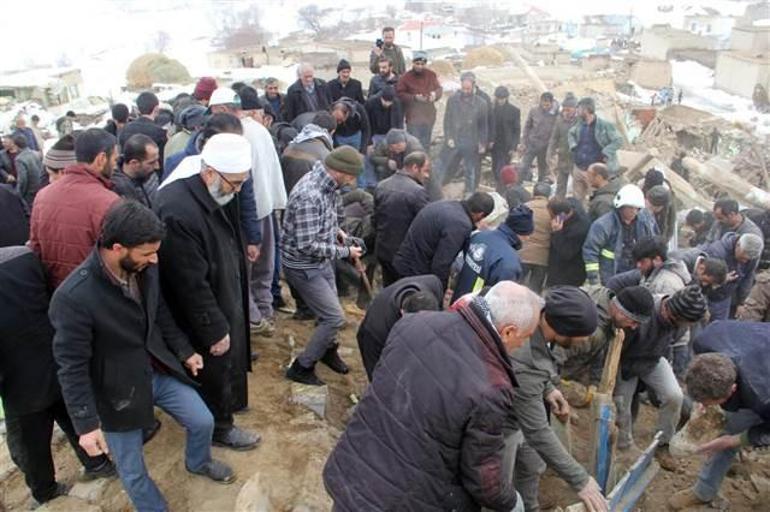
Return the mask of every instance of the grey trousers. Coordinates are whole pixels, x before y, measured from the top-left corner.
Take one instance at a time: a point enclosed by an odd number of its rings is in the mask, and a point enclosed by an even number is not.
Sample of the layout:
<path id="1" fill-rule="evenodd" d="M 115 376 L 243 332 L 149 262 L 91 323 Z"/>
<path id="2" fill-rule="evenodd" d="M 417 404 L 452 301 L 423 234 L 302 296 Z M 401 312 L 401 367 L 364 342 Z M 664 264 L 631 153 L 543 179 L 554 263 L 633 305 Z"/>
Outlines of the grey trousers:
<path id="1" fill-rule="evenodd" d="M 249 264 L 249 320 L 255 324 L 265 318 L 272 319 L 274 314 L 273 307 L 272 284 L 275 267 L 275 239 L 273 213 L 258 221 L 260 222 L 262 233 L 262 242 L 260 248 L 260 257 L 254 262 Z"/>
<path id="2" fill-rule="evenodd" d="M 294 269 L 284 266 L 284 274 L 287 281 L 296 291 L 318 319 L 316 328 L 306 345 L 304 350 L 297 358 L 300 365 L 306 368 L 312 368 L 317 361 L 321 359 L 327 350 L 335 345 L 337 332 L 345 325 L 344 314 L 338 298 L 332 261 L 327 260 L 319 268 L 303 269 Z"/>
<path id="3" fill-rule="evenodd" d="M 618 438 L 617 448 L 628 448 L 633 441 L 631 404 L 640 378 L 654 393 L 661 402 L 658 418 L 657 430 L 662 432 L 660 445 L 667 445 L 674 433 L 679 420 L 684 396 L 681 388 L 668 361 L 661 357 L 653 370 L 644 376 L 624 380 L 619 372 L 614 393 L 614 399 L 617 410 Z"/>

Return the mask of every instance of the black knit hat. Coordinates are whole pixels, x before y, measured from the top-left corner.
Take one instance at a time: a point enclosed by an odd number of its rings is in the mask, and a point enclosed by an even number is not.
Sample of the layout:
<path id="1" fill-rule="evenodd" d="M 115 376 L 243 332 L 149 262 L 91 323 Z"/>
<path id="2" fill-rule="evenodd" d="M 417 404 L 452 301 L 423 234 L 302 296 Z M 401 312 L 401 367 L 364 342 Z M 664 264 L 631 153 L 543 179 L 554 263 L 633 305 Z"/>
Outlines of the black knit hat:
<path id="1" fill-rule="evenodd" d="M 631 319 L 640 323 L 646 321 L 650 317 L 654 307 L 654 300 L 652 294 L 648 289 L 641 286 L 632 286 L 624 288 L 617 293 L 613 299 L 622 312 Z"/>
<path id="2" fill-rule="evenodd" d="M 533 212 L 527 205 L 520 205 L 508 211 L 509 213 L 504 222 L 512 231 L 518 235 L 530 235 L 534 230 Z"/>
<path id="3" fill-rule="evenodd" d="M 346 69 L 350 70 L 351 66 L 349 62 L 345 59 L 341 59 L 338 64 L 337 69 L 338 74 L 341 71 Z"/>
<path id="4" fill-rule="evenodd" d="M 238 95 L 240 99 L 242 110 L 260 110 L 264 108 L 256 90 L 250 86 L 245 86 L 239 89 Z"/>
<path id="5" fill-rule="evenodd" d="M 384 86 L 381 92 L 381 96 L 383 100 L 388 101 L 393 101 L 396 97 L 396 92 L 394 87 L 390 85 L 385 85 L 387 86 Z"/>
<path id="6" fill-rule="evenodd" d="M 689 322 L 697 322 L 703 318 L 707 310 L 708 305 L 705 297 L 702 292 L 701 287 L 697 285 L 690 285 L 678 291 L 668 298 L 666 304 L 671 314 L 678 320 Z"/>
<path id="7" fill-rule="evenodd" d="M 493 95 L 497 98 L 507 98 L 510 96 L 510 92 L 508 88 L 504 86 L 498 86 L 495 90 Z"/>
<path id="8" fill-rule="evenodd" d="M 544 310 L 545 318 L 551 328 L 559 335 L 573 337 L 589 336 L 595 331 L 598 323 L 598 316 L 596 307 L 593 301 L 585 291 L 573 286 L 559 286 L 549 289 L 545 297 L 545 306 Z"/>

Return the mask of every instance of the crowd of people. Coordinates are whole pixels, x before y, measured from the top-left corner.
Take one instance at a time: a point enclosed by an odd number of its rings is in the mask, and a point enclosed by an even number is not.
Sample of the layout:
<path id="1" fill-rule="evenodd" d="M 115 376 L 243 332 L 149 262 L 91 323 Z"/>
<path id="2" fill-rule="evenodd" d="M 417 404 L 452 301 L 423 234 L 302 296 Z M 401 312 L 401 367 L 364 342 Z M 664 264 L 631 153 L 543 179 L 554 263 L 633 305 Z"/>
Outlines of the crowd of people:
<path id="1" fill-rule="evenodd" d="M 249 338 L 276 334 L 277 310 L 316 326 L 285 373 L 287 380 L 313 386 L 325 385 L 315 370 L 319 362 L 340 375 L 351 371 L 339 353 L 339 333 L 347 324 L 339 294 L 352 287 L 366 311 L 356 337 L 369 384 L 324 469 L 324 482 L 337 510 L 539 510 L 538 483 L 547 466 L 569 484 L 590 511 L 608 510 L 604 491 L 558 440 L 552 422 L 570 420 L 570 406 L 558 386 L 561 377 L 594 386 L 601 378 L 609 345 L 622 330 L 624 339 L 615 391 L 619 451 L 634 453 L 634 403 L 643 398 L 658 407 L 659 461 L 664 470 L 678 467 L 667 446 L 696 403 L 722 406 L 728 418 L 726 434 L 700 447 L 709 457 L 695 486 L 671 496 L 670 506 L 676 510 L 713 501 L 738 449 L 770 445 L 770 360 L 764 347 L 770 340 L 770 211 L 742 210 L 734 199 L 719 198 L 711 212 L 689 210 L 680 231 L 676 197 L 662 170 L 650 169 L 639 183 L 627 183 L 616 157 L 622 140 L 611 123 L 599 117 L 594 99 L 543 93 L 522 124 L 505 86 L 486 96 L 471 72 L 461 74 L 461 88 L 447 98 L 443 140 L 431 159 L 432 134 L 443 89 L 424 52 L 414 52 L 409 71 L 392 28 L 386 28 L 371 55 L 368 94 L 342 59 L 335 80 L 322 81 L 308 63 L 298 66 L 297 79 L 284 94 L 274 78 L 263 83 L 264 95 L 243 82 L 224 87 L 208 76 L 166 106 L 150 91 L 137 95 L 135 108 L 116 103 L 107 127 L 65 132 L 44 155 L 38 131 L 19 120 L 0 154 L 0 380 L 10 452 L 38 504 L 68 492 L 56 479 L 50 444 L 53 421 L 62 428 L 83 466 L 83 479 L 118 476 L 137 511 L 167 510 L 166 501 L 144 466 L 143 447 L 161 427 L 152 410 L 159 406 L 186 429 L 186 471 L 226 484 L 237 478 L 230 466 L 211 457 L 211 445 L 247 452 L 261 444 L 260 434 L 236 425 L 235 416 L 249 407 L 248 375 L 257 357 Z M 463 200 L 442 199 L 442 189 L 460 170 L 465 187 Z M 483 156 L 490 155 L 495 193 L 479 191 Z M 502 200 L 505 216 L 491 220 Z"/>

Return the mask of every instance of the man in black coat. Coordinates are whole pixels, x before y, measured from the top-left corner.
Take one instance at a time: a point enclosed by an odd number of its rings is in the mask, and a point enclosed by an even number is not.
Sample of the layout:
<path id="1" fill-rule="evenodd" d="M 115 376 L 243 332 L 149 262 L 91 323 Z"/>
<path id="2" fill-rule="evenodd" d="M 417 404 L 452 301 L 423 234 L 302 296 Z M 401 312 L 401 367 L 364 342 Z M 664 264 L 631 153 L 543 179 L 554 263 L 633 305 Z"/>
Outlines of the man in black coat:
<path id="1" fill-rule="evenodd" d="M 341 59 L 338 64 L 337 69 L 338 77 L 329 81 L 327 84 L 332 102 L 336 102 L 343 97 L 349 98 L 363 105 L 365 100 L 364 99 L 361 81 L 351 78 L 351 65 L 347 60 Z"/>
<path id="2" fill-rule="evenodd" d="M 168 139 L 168 135 L 165 129 L 155 123 L 159 110 L 159 101 L 156 95 L 151 92 L 142 92 L 137 98 L 136 103 L 140 116 L 125 125 L 119 135 L 118 140 L 121 148 L 132 135 L 139 133 L 147 135 L 154 141 L 158 148 L 159 152 L 159 166 L 158 173 L 160 177 L 163 173 L 163 164 L 165 159 L 164 148 Z"/>
<path id="3" fill-rule="evenodd" d="M 394 89 L 392 86 L 385 86 L 381 92 L 375 95 L 369 97 L 365 104 L 365 109 L 369 120 L 372 139 L 372 145 L 375 146 L 383 139 L 391 129 L 403 129 L 403 111 Z"/>
<path id="4" fill-rule="evenodd" d="M 547 287 L 562 285 L 582 286 L 586 279 L 585 265 L 582 256 L 582 247 L 591 226 L 591 222 L 579 201 L 573 198 L 565 199 L 558 196 L 549 200 L 548 209 L 551 219 L 551 236 L 548 263 Z"/>
<path id="5" fill-rule="evenodd" d="M 388 510 L 431 512 L 451 510 L 480 511 L 482 507 L 499 511 L 520 510 L 519 497 L 513 486 L 513 460 L 505 454 L 505 428 L 513 403 L 516 382 L 508 353 L 521 346 L 536 329 L 543 301 L 532 292 L 514 282 L 501 282 L 491 288 L 484 298 L 480 297 L 452 312 L 421 312 L 404 316 L 392 329 L 372 380 L 324 468 L 324 482 L 337 511 Z"/>
<path id="6" fill-rule="evenodd" d="M 504 86 L 498 86 L 494 94 L 494 102 L 490 116 L 493 121 L 494 130 L 490 137 L 492 164 L 494 175 L 499 183 L 500 170 L 510 162 L 514 152 L 518 146 L 520 139 L 520 110 L 509 102 L 510 91 Z"/>
<path id="7" fill-rule="evenodd" d="M 0 247 L 0 395 L 4 405 L 8 447 L 13 460 L 24 474 L 26 482 L 37 502 L 42 503 L 66 493 L 67 486 L 55 481 L 55 470 L 51 450 L 51 437 L 54 421 L 60 426 L 84 468 L 84 476 L 88 479 L 114 475 L 114 467 L 106 456 L 89 457 L 78 443 L 78 437 L 67 412 L 56 377 L 56 365 L 53 358 L 52 343 L 54 332 L 48 318 L 48 306 L 49 298 L 44 270 L 37 256 L 27 246 Z"/>
<path id="8" fill-rule="evenodd" d="M 312 65 L 308 64 L 300 64 L 297 69 L 297 74 L 298 78 L 288 89 L 284 99 L 282 114 L 283 121 L 291 123 L 298 115 L 308 112 L 313 112 L 327 110 L 332 102 L 327 83 L 314 77 L 314 69 Z"/>
<path id="9" fill-rule="evenodd" d="M 374 370 L 384 348 L 389 334 L 394 325 L 407 313 L 415 313 L 419 311 L 435 311 L 441 309 L 441 304 L 443 300 L 443 293 L 441 284 L 437 277 L 430 275 L 406 277 L 382 289 L 372 301 L 367 310 L 366 315 L 361 323 L 357 333 L 357 340 L 368 379 L 372 381 Z"/>
<path id="10" fill-rule="evenodd" d="M 157 405 L 173 416 L 188 431 L 184 465 L 188 471 L 224 483 L 235 481 L 232 469 L 211 457 L 211 437 L 214 426 L 213 418 L 194 389 L 195 383 L 187 374 L 182 364 L 194 375 L 203 368 L 203 361 L 174 322 L 161 295 L 157 253 L 164 235 L 164 226 L 150 209 L 134 201 L 121 201 L 114 204 L 105 216 L 97 246 L 90 255 L 57 289 L 52 299 L 49 314 L 56 332 L 53 345 L 63 397 L 82 447 L 93 457 L 109 453 L 115 462 L 121 481 L 135 508 L 139 510 L 166 510 L 165 500 L 147 472 L 142 453 L 143 431 L 154 424 L 153 405 Z"/>
<path id="11" fill-rule="evenodd" d="M 20 245 L 24 245 L 29 238 L 29 208 L 15 190 L 12 185 L 0 184 L 0 247 Z"/>
<path id="12" fill-rule="evenodd" d="M 398 275 L 393 266 L 393 259 L 405 237 L 410 225 L 421 209 L 429 203 L 429 197 L 424 185 L 430 178 L 430 161 L 427 154 L 418 150 L 406 156 L 403 167 L 377 185 L 374 195 L 374 214 L 372 218 L 375 235 L 375 254 L 382 270 L 383 286 L 388 286 L 398 280 Z"/>
<path id="13" fill-rule="evenodd" d="M 199 174 L 175 181 L 160 189 L 156 197 L 155 208 L 169 232 L 161 248 L 160 259 L 165 297 L 178 324 L 204 359 L 204 371 L 199 373 L 200 393 L 215 418 L 214 444 L 238 450 L 253 449 L 260 440 L 257 434 L 234 427 L 233 412 L 246 408 L 248 402 L 247 373 L 252 368 L 249 340 L 246 262 L 238 219 L 238 201 L 232 201 L 248 177 L 252 163 L 250 145 L 243 136 L 225 133 L 215 135 L 208 140 L 202 151 L 202 168 Z"/>
<path id="14" fill-rule="evenodd" d="M 447 286 L 451 266 L 459 252 L 465 248 L 471 233 L 480 221 L 492 212 L 494 205 L 492 197 L 483 192 L 476 192 L 464 201 L 440 201 L 429 204 L 417 214 L 393 260 L 393 267 L 400 277 L 428 274 L 435 274 L 440 280 L 443 287 Z"/>

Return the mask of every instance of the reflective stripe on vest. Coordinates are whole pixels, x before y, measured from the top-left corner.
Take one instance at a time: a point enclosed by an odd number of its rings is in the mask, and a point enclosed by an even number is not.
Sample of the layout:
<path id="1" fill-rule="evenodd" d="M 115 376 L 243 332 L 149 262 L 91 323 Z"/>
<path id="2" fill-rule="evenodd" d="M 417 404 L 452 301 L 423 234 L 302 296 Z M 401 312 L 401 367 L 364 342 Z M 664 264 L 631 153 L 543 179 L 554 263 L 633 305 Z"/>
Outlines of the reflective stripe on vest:
<path id="1" fill-rule="evenodd" d="M 485 281 L 480 275 L 479 278 L 478 276 L 474 282 L 474 284 L 472 290 L 473 294 L 478 292 L 484 287 Z"/>
<path id="2" fill-rule="evenodd" d="M 613 260 L 615 259 L 615 253 L 607 249 L 602 249 L 600 253 L 602 257 Z"/>
<path id="3" fill-rule="evenodd" d="M 586 263 L 585 268 L 586 272 L 598 272 L 600 267 L 598 263 Z"/>

